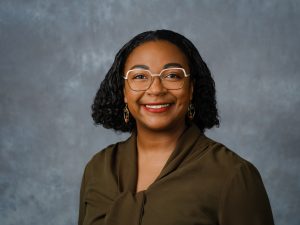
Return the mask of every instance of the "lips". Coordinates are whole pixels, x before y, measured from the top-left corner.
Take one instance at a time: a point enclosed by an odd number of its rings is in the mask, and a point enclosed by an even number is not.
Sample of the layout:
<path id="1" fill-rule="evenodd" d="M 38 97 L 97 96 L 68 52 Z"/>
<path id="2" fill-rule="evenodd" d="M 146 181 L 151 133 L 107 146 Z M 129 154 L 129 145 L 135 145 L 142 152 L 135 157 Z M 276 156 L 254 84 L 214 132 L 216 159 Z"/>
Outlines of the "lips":
<path id="1" fill-rule="evenodd" d="M 166 111 L 169 110 L 172 105 L 173 104 L 167 103 L 159 103 L 154 104 L 147 104 L 143 105 L 144 109 L 150 112 L 157 113 L 161 113 Z"/>

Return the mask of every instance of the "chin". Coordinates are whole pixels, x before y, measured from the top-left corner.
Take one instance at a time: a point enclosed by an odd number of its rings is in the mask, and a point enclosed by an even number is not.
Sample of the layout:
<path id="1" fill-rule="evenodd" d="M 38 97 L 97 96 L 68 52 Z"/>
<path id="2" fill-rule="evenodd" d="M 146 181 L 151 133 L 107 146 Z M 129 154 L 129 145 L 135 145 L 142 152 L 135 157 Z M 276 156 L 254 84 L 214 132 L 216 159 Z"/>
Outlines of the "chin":
<path id="1" fill-rule="evenodd" d="M 142 125 L 146 128 L 150 130 L 157 131 L 173 131 L 179 128 L 178 121 L 176 122 L 169 122 L 165 120 L 163 121 L 159 120 L 161 121 L 150 121 Z"/>

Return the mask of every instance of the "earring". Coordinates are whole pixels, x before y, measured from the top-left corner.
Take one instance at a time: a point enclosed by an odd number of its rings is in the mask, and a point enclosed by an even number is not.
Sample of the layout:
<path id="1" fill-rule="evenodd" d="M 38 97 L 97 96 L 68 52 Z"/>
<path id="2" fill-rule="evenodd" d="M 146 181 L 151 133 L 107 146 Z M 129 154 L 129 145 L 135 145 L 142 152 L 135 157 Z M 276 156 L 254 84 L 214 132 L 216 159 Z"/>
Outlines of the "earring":
<path id="1" fill-rule="evenodd" d="M 195 108 L 193 104 L 191 102 L 188 107 L 188 113 L 187 114 L 189 119 L 192 120 L 193 120 L 193 119 L 195 115 Z"/>
<path id="2" fill-rule="evenodd" d="M 128 106 L 126 103 L 125 106 L 123 110 L 123 114 L 124 120 L 126 124 L 129 122 L 129 113 Z"/>

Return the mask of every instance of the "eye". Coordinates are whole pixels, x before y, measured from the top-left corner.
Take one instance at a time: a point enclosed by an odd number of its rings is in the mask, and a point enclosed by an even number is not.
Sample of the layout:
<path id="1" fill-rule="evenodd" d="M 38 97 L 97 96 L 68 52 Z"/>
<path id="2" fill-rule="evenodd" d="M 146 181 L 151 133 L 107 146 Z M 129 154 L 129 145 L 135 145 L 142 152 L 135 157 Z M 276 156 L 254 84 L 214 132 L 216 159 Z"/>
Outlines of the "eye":
<path id="1" fill-rule="evenodd" d="M 148 79 L 148 77 L 144 74 L 134 74 L 133 78 L 131 79 Z"/>
<path id="2" fill-rule="evenodd" d="M 136 81 L 145 81 L 149 79 L 149 75 L 147 71 L 141 70 L 133 70 L 129 72 L 128 76 L 129 80 Z"/>
<path id="3" fill-rule="evenodd" d="M 169 72 L 164 75 L 163 78 L 164 79 L 167 81 L 177 81 L 182 79 L 182 77 L 180 73 L 176 72 L 172 71 L 174 72 Z"/>
<path id="4" fill-rule="evenodd" d="M 165 78 L 172 79 L 180 79 L 180 77 L 177 73 L 171 72 L 173 73 L 168 73 L 165 77 Z"/>
<path id="5" fill-rule="evenodd" d="M 162 74 L 162 79 L 164 79 L 166 81 L 175 82 L 183 79 L 184 78 L 184 74 L 183 70 L 177 68 L 174 68 L 170 69 L 165 69 Z"/>

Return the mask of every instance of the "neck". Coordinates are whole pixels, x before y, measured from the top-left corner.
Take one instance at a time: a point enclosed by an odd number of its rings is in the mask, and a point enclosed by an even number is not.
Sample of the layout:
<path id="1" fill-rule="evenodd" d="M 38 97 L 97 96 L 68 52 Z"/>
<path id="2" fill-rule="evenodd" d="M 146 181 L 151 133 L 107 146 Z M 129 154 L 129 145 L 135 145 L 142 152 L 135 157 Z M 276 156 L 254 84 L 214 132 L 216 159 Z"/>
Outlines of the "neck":
<path id="1" fill-rule="evenodd" d="M 137 127 L 137 143 L 138 151 L 139 153 L 148 154 L 160 154 L 169 153 L 173 151 L 175 149 L 177 142 L 178 139 L 185 129 L 187 127 L 184 125 L 185 126 L 170 129 L 157 131 L 158 130 L 152 130 L 144 129 L 140 127 Z"/>

